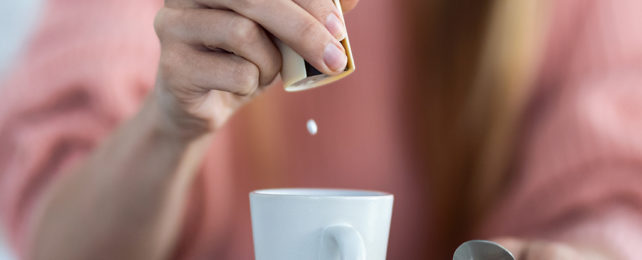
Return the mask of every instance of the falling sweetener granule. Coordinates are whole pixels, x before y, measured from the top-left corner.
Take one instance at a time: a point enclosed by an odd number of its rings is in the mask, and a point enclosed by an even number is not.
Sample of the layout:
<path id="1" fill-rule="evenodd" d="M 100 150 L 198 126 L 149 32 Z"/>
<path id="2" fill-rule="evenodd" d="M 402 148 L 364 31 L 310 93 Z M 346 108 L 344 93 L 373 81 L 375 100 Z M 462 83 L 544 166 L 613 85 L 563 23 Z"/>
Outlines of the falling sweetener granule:
<path id="1" fill-rule="evenodd" d="M 318 130 L 318 127 L 314 119 L 309 119 L 306 124 L 308 132 L 312 135 L 316 135 Z"/>

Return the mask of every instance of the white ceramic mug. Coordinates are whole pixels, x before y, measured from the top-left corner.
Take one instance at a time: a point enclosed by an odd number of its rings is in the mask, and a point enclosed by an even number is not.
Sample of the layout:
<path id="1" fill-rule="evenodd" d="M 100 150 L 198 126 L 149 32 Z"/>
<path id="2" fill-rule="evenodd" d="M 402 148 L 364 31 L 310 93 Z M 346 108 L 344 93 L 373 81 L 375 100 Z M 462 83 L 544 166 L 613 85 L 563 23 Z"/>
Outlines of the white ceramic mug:
<path id="1" fill-rule="evenodd" d="M 250 200 L 255 257 L 258 260 L 385 260 L 393 202 L 393 195 L 388 193 L 372 191 L 328 189 L 269 189 L 250 192 Z"/>

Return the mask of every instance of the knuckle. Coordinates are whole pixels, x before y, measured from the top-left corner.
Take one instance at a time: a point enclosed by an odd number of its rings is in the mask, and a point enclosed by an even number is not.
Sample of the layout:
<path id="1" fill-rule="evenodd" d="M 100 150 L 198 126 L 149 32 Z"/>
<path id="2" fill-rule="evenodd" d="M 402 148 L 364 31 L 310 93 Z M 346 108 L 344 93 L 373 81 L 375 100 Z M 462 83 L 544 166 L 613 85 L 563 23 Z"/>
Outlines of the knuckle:
<path id="1" fill-rule="evenodd" d="M 165 24 L 167 17 L 166 13 L 165 8 L 161 8 L 156 14 L 154 20 L 154 24 L 153 22 L 155 32 L 157 36 L 161 39 L 164 37 L 165 33 Z"/>
<path id="2" fill-rule="evenodd" d="M 308 38 L 317 38 L 316 35 L 318 35 L 318 24 L 315 20 L 311 20 L 307 19 L 305 20 L 301 20 L 301 21 L 297 26 L 298 35 L 301 35 L 303 39 Z"/>
<path id="3" fill-rule="evenodd" d="M 166 38 L 170 31 L 170 27 L 174 24 L 172 21 L 174 18 L 173 10 L 172 10 L 168 8 L 161 8 L 157 13 L 154 20 L 154 29 L 158 38 L 162 40 L 162 39 Z"/>
<path id="4" fill-rule="evenodd" d="M 258 86 L 258 79 L 259 75 L 258 68 L 254 65 L 248 62 L 242 62 L 234 68 L 235 81 L 237 85 L 236 93 L 244 96 L 252 94 Z"/>
<path id="5" fill-rule="evenodd" d="M 325 19 L 327 15 L 328 15 L 333 11 L 334 7 L 333 1 L 308 1 L 310 2 L 305 4 L 309 6 L 306 9 L 312 14 L 319 19 Z"/>
<path id="6" fill-rule="evenodd" d="M 238 15 L 233 23 L 231 35 L 230 40 L 238 44 L 241 44 L 257 40 L 260 34 L 260 29 L 259 25 L 252 21 L 246 18 Z"/>
<path id="7" fill-rule="evenodd" d="M 261 71 L 261 80 L 260 84 L 261 86 L 265 86 L 271 83 L 277 76 L 281 68 L 282 64 L 282 59 L 279 53 L 275 51 L 268 63 Z"/>

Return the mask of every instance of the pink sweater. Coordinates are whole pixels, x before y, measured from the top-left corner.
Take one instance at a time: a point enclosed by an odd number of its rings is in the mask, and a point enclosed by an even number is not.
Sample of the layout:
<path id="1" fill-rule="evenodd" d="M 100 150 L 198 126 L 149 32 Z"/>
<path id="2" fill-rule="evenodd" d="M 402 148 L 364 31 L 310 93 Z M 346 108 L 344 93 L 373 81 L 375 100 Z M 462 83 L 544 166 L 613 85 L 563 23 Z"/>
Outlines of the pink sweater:
<path id="1" fill-rule="evenodd" d="M 510 189 L 498 206 L 495 214 L 484 228 L 486 234 L 507 234 L 535 238 L 573 241 L 580 246 L 603 245 L 609 250 L 619 253 L 621 259 L 639 259 L 642 252 L 642 29 L 642 2 L 637 0 L 623 1 L 592 1 L 575 0 L 556 2 L 545 58 L 535 92 L 526 115 L 520 150 L 520 166 Z"/>
<path id="2" fill-rule="evenodd" d="M 637 0 L 605 1 L 557 0 L 542 70 L 525 119 L 519 154 L 519 168 L 509 190 L 481 232 L 486 236 L 515 236 L 601 244 L 621 254 L 623 259 L 636 259 L 642 251 L 642 143 L 642 69 L 642 2 Z M 25 247 L 23 240 L 32 206 L 52 179 L 83 157 L 118 124 L 136 112 L 141 100 L 153 85 L 159 49 L 152 25 L 154 13 L 163 2 L 159 0 L 111 0 L 107 1 L 50 0 L 38 29 L 8 78 L 0 88 L 0 212 L 14 248 L 20 253 Z M 285 181 L 270 181 L 271 185 L 316 186 L 340 186 L 389 190 L 397 196 L 390 243 L 389 259 L 412 259 L 412 253 L 432 239 L 414 232 L 428 214 L 422 210 L 420 186 L 407 174 L 399 174 L 407 171 L 400 128 L 394 128 L 399 101 L 396 80 L 403 76 L 403 61 L 395 60 L 393 35 L 398 31 L 395 26 L 394 1 L 362 1 L 360 9 L 347 18 L 361 72 L 321 92 L 285 95 L 278 89 L 269 90 L 266 97 L 274 101 L 273 110 L 261 112 L 285 123 L 272 132 L 290 131 L 287 124 L 302 128 L 274 139 L 278 146 L 251 147 L 259 151 L 270 151 L 267 161 L 282 153 L 285 158 L 302 148 L 322 151 L 311 156 L 296 154 L 297 160 L 284 160 Z M 234 120 L 217 137 L 207 157 L 218 160 L 206 160 L 190 200 L 176 256 L 182 258 L 248 259 L 252 257 L 247 191 L 262 186 L 251 178 L 260 178 L 259 173 L 247 173 L 252 166 L 233 162 L 229 150 L 245 156 L 244 161 L 259 161 L 232 144 L 234 134 L 252 132 L 253 125 Z M 304 132 L 304 100 L 316 102 L 312 95 L 326 95 L 318 105 L 334 104 L 314 114 L 320 124 L 320 134 L 311 142 Z M 230 182 L 230 191 L 207 189 L 212 182 Z M 339 129 L 359 129 L 365 125 L 376 130 L 344 133 Z M 360 107 L 348 107 L 356 97 L 363 97 Z M 246 110 L 238 116 L 261 121 Z M 359 26 L 375 27 L 379 30 L 358 30 Z M 342 150 L 327 144 L 342 143 Z M 342 124 L 347 128 L 330 128 Z"/>

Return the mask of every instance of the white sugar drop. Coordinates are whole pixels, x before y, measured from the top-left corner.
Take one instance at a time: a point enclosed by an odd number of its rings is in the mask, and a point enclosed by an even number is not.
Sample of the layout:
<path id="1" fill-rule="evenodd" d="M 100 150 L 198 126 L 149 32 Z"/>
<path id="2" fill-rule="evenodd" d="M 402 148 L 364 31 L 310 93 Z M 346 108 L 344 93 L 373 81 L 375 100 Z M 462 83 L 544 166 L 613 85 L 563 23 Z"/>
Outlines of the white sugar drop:
<path id="1" fill-rule="evenodd" d="M 318 130 L 318 127 L 314 119 L 309 119 L 306 124 L 308 132 L 312 135 L 316 135 Z"/>

